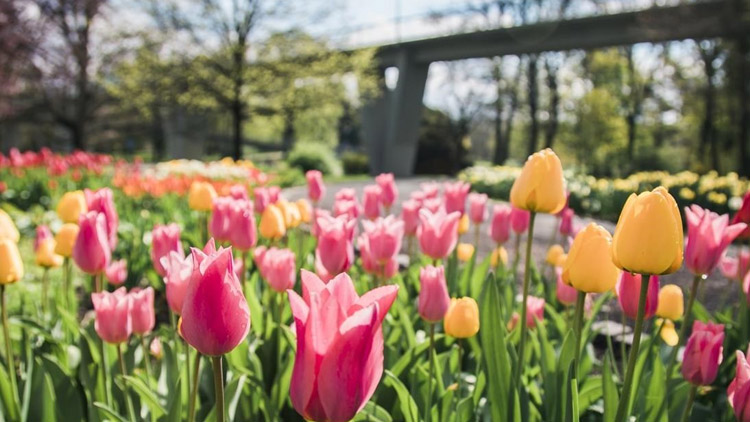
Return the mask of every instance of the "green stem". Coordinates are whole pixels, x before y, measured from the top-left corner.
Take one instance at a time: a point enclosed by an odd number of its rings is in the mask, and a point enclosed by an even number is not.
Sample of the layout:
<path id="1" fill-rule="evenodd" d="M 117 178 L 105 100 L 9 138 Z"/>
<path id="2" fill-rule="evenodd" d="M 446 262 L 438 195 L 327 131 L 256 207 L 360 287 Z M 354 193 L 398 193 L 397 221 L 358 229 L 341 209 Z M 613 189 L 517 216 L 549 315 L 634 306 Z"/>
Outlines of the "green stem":
<path id="1" fill-rule="evenodd" d="M 627 322 L 625 313 L 621 310 L 620 314 L 621 320 L 621 326 L 620 349 L 621 373 L 623 377 L 626 372 L 626 346 L 625 342 Z"/>
<path id="2" fill-rule="evenodd" d="M 575 312 L 574 327 L 576 338 L 576 347 L 574 357 L 574 378 L 578 381 L 579 375 L 580 357 L 581 351 L 583 318 L 586 294 L 585 292 L 579 291 L 577 297 Z"/>
<path id="3" fill-rule="evenodd" d="M 224 393 L 224 388 L 222 364 L 222 356 L 212 356 L 213 373 L 214 377 L 215 391 L 215 396 L 216 422 L 225 422 Z"/>
<path id="4" fill-rule="evenodd" d="M 666 377 L 667 381 L 671 379 L 676 359 L 680 346 L 683 342 L 691 319 L 693 306 L 696 298 L 700 281 L 706 277 L 702 275 L 696 275 L 693 280 L 689 294 L 686 309 L 684 316 L 683 322 L 680 328 L 678 342 L 672 349 L 669 358 L 667 366 Z"/>
<path id="5" fill-rule="evenodd" d="M 475 224 L 475 234 L 474 232 L 475 238 L 475 253 L 480 250 L 479 249 L 480 245 L 481 234 L 480 232 L 481 228 L 480 224 Z"/>
<path id="6" fill-rule="evenodd" d="M 0 284 L 0 299 L 3 331 L 5 347 L 7 368 L 9 377 L 11 382 L 11 388 L 12 398 L 14 401 L 14 405 L 18 406 L 20 404 L 17 384 L 15 364 L 9 329 L 6 298 L 6 284 Z"/>
<path id="7" fill-rule="evenodd" d="M 531 270 L 531 265 L 532 249 L 534 225 L 536 213 L 531 211 L 528 230 L 526 250 L 522 300 L 520 317 L 521 335 L 518 352 L 518 364 L 515 370 L 515 375 L 514 379 L 516 390 L 521 385 L 522 369 L 524 365 L 525 345 L 527 338 L 527 326 L 526 322 L 527 306 L 527 302 L 530 278 Z"/>
<path id="8" fill-rule="evenodd" d="M 283 361 L 282 356 L 282 337 L 283 313 L 284 307 L 283 294 L 279 293 L 277 303 L 277 325 L 276 329 L 277 359 L 276 365 L 277 379 L 280 380 L 281 378 Z M 278 395 L 277 398 L 277 402 L 279 405 L 278 411 L 280 412 L 283 406 L 282 401 L 282 393 L 281 388 L 277 388 Z"/>
<path id="9" fill-rule="evenodd" d="M 636 360 L 638 356 L 646 304 L 648 289 L 650 280 L 648 274 L 643 274 L 642 278 L 636 322 L 634 330 L 633 341 L 628 360 L 628 364 L 620 400 L 618 404 L 615 421 L 624 421 L 628 419 L 629 405 Z"/>
<path id="10" fill-rule="evenodd" d="M 429 363 L 429 374 L 428 383 L 427 398 L 425 414 L 425 422 L 431 422 L 432 416 L 431 412 L 433 395 L 432 388 L 435 367 L 433 358 L 434 348 L 434 342 L 435 324 L 430 322 L 430 342 L 428 355 Z"/>
<path id="11" fill-rule="evenodd" d="M 64 278 L 63 283 L 63 295 L 65 302 L 64 304 L 66 311 L 70 312 L 70 292 L 69 294 L 70 286 L 71 270 L 70 261 L 70 257 L 65 257 L 63 265 Z"/>
<path id="12" fill-rule="evenodd" d="M 689 419 L 697 391 L 697 386 L 692 384 L 689 394 L 688 400 L 683 412 L 681 420 L 683 422 L 687 422 Z"/>
<path id="13" fill-rule="evenodd" d="M 517 268 L 520 261 L 520 253 L 521 235 L 518 233 L 516 233 L 515 240 L 513 268 L 513 272 L 515 276 L 517 273 Z"/>
<path id="14" fill-rule="evenodd" d="M 194 366 L 192 384 L 193 388 L 190 391 L 189 405 L 188 416 L 188 422 L 195 422 L 195 412 L 197 399 L 198 381 L 198 375 L 200 371 L 201 358 L 201 354 L 197 351 L 194 361 Z M 185 364 L 189 367 L 189 362 Z"/>
<path id="15" fill-rule="evenodd" d="M 42 309 L 43 317 L 47 317 L 46 316 L 48 301 L 48 272 L 49 268 L 45 267 L 43 271 L 42 280 L 42 305 L 41 303 Z"/>
<path id="16" fill-rule="evenodd" d="M 136 422 L 135 413 L 132 401 L 129 393 L 127 380 L 124 378 L 127 376 L 127 372 L 124 360 L 120 343 L 117 346 L 118 357 L 121 373 L 123 377 L 123 393 L 125 397 L 128 414 L 131 422 Z"/>
<path id="17" fill-rule="evenodd" d="M 461 343 L 461 339 L 458 339 L 456 343 L 458 348 L 457 352 L 458 354 L 458 363 L 457 376 L 455 381 L 457 386 L 456 388 L 455 403 L 456 407 L 455 411 L 458 412 L 457 406 L 461 399 L 461 382 L 462 364 L 463 352 Z"/>
<path id="18" fill-rule="evenodd" d="M 192 385 L 191 382 L 190 359 L 190 347 L 185 340 L 183 343 L 184 354 L 185 360 L 185 374 L 186 378 L 185 379 L 188 393 L 191 391 L 191 387 L 197 389 L 197 385 Z M 200 357 L 200 353 L 196 351 L 196 356 Z"/>
<path id="19" fill-rule="evenodd" d="M 153 392 L 151 385 L 152 377 L 152 372 L 148 346 L 147 341 L 145 335 L 141 335 L 141 345 L 143 357 L 144 365 L 148 381 L 148 385 L 149 389 Z"/>

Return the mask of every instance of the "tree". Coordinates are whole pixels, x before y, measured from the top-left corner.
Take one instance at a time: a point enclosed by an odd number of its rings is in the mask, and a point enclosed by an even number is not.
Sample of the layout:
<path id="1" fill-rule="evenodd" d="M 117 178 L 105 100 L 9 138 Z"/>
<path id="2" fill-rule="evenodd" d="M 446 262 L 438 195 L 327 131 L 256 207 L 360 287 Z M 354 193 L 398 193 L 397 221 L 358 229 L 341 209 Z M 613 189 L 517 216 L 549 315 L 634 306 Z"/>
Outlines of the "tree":
<path id="1" fill-rule="evenodd" d="M 0 54 L 0 116 L 8 116 L 14 114 L 18 111 L 11 103 L 13 96 L 22 88 L 24 76 L 33 71 L 30 60 L 39 36 L 36 25 L 22 16 L 23 5 L 20 0 L 7 0 L 0 3 Z"/>

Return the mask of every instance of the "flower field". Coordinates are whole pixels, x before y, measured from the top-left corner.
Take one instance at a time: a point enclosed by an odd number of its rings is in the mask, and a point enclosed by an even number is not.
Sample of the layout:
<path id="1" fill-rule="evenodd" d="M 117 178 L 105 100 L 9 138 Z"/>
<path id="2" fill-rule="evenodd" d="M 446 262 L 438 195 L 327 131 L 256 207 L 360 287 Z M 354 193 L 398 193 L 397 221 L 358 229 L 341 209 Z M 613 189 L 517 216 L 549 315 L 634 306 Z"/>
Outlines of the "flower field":
<path id="1" fill-rule="evenodd" d="M 394 175 L 380 174 L 359 195 L 351 187 L 332 192 L 319 171 L 307 171 L 307 197 L 293 201 L 249 161 L 139 163 L 81 152 L 65 156 L 46 151 L 0 155 L 0 290 L 3 329 L 0 338 L 0 421 L 365 421 L 448 422 L 471 421 L 750 421 L 750 292 L 750 185 L 734 175 L 639 173 L 626 179 L 600 180 L 564 171 L 558 156 L 549 149 L 532 154 L 522 168 L 471 168 L 458 181 L 425 183 L 402 202 Z M 554 243 L 540 260 L 531 253 L 539 213 L 558 216 Z M 700 299 L 718 288 L 705 280 L 716 271 L 727 277 L 734 300 L 719 310 L 706 310 Z M 579 227 L 576 212 L 618 221 L 613 233 L 595 222 Z M 615 332 L 599 329 L 614 306 L 627 323 Z M 686 290 L 671 281 L 672 274 L 683 267 L 694 276 Z M 511 203 L 490 203 L 487 193 Z M 335 198 L 331 207 L 323 207 L 325 198 Z"/>

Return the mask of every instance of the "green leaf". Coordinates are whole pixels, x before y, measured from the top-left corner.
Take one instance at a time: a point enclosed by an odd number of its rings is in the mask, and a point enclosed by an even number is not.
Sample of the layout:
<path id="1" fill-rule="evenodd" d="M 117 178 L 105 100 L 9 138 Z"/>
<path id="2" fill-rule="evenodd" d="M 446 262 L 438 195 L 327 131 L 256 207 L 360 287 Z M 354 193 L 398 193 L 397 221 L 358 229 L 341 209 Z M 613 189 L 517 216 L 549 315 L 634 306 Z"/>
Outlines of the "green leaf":
<path id="1" fill-rule="evenodd" d="M 667 412 L 660 412 L 662 404 L 668 398 L 665 389 L 666 370 L 658 354 L 652 358 L 653 366 L 649 382 L 645 395 L 645 399 L 644 420 L 659 422 L 663 422 L 667 421 Z M 661 413 L 660 418 L 658 413 Z"/>
<path id="2" fill-rule="evenodd" d="M 112 418 L 113 418 L 117 421 L 122 422 L 128 422 L 126 419 L 121 416 L 113 409 L 108 406 L 104 403 L 98 402 L 94 402 L 93 405 L 97 408 L 101 410 L 107 415 Z"/>
<path id="3" fill-rule="evenodd" d="M 2 409 L 11 422 L 19 419 L 19 412 L 17 399 L 13 397 L 13 394 L 11 390 L 11 382 L 8 376 L 9 372 L 5 366 L 0 363 L 0 400 L 2 405 Z"/>
<path id="4" fill-rule="evenodd" d="M 395 390 L 399 401 L 399 405 L 404 418 L 404 422 L 420 422 L 418 409 L 416 403 L 406 387 L 393 373 L 388 370 L 384 370 L 385 375 L 384 384 L 394 389 Z"/>
<path id="5" fill-rule="evenodd" d="M 139 378 L 132 376 L 124 376 L 124 378 L 131 390 L 135 391 L 141 399 L 141 402 L 148 407 L 153 417 L 158 418 L 165 414 L 167 412 L 160 403 L 158 398 L 151 389 L 147 386 L 145 382 Z"/>
<path id="6" fill-rule="evenodd" d="M 368 421 L 377 422 L 392 422 L 392 418 L 388 411 L 370 401 L 364 407 L 355 417 L 351 422 L 364 422 Z"/>
<path id="7" fill-rule="evenodd" d="M 477 250 L 475 249 L 471 257 L 464 267 L 459 280 L 457 288 L 460 296 L 464 296 L 469 295 L 470 286 L 469 285 L 474 273 L 477 257 Z"/>
<path id="8" fill-rule="evenodd" d="M 178 378 L 173 388 L 175 393 L 171 394 L 171 401 L 168 402 L 167 406 L 168 410 L 165 417 L 164 422 L 182 422 L 182 397 L 179 393 L 181 387 L 182 379 Z"/>
<path id="9" fill-rule="evenodd" d="M 469 290 L 469 296 L 475 298 L 479 297 L 483 287 L 483 283 L 489 270 L 490 264 L 490 256 L 487 256 L 482 262 L 479 267 L 476 268 L 471 279 Z"/>
<path id="10" fill-rule="evenodd" d="M 609 355 L 605 355 L 603 364 L 602 383 L 602 388 L 604 407 L 604 422 L 614 422 L 615 420 L 618 403 L 619 400 L 618 395 L 617 388 L 614 381 L 611 368 L 612 363 Z"/>
<path id="11" fill-rule="evenodd" d="M 255 335 L 259 337 L 263 335 L 263 330 L 264 312 L 263 307 L 258 299 L 256 292 L 254 288 L 260 281 L 258 271 L 252 274 L 249 280 L 243 288 L 245 291 L 245 295 L 250 311 L 252 323 L 251 328 Z"/>

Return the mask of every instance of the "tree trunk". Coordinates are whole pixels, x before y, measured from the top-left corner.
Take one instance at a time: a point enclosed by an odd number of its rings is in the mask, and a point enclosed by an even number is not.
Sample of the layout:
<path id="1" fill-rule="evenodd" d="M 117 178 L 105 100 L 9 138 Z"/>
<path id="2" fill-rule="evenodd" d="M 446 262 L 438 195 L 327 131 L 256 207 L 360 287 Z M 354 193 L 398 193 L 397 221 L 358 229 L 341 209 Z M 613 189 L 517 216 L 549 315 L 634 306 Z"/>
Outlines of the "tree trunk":
<path id="1" fill-rule="evenodd" d="M 537 150 L 538 133 L 539 131 L 537 114 L 538 106 L 538 83 L 537 78 L 538 70 L 537 65 L 538 57 L 535 55 L 529 55 L 528 72 L 528 96 L 530 120 L 528 146 L 528 155 L 534 154 Z"/>
<path id="2" fill-rule="evenodd" d="M 295 143 L 294 113 L 290 110 L 286 110 L 284 113 L 284 129 L 282 135 L 282 149 L 285 157 L 287 157 L 293 148 Z"/>
<path id="3" fill-rule="evenodd" d="M 545 148 L 552 148 L 555 140 L 559 124 L 558 115 L 559 117 L 559 110 L 560 96 L 558 91 L 557 76 L 557 69 L 553 67 L 549 59 L 549 57 L 545 62 L 547 77 L 547 84 L 550 96 L 549 113 L 549 119 L 545 133 Z"/>
<path id="4" fill-rule="evenodd" d="M 157 162 L 162 160 L 165 155 L 165 135 L 162 116 L 159 105 L 155 105 L 152 109 L 152 136 L 154 159 Z"/>
<path id="5" fill-rule="evenodd" d="M 242 105 L 239 101 L 234 101 L 232 108 L 233 134 L 233 146 L 232 157 L 236 160 L 242 159 L 242 147 L 243 143 L 242 134 L 242 126 L 244 118 L 243 114 Z"/>
<path id="6" fill-rule="evenodd" d="M 706 79 L 706 84 L 704 92 L 704 101 L 705 105 L 703 121 L 701 127 L 701 139 L 699 147 L 699 152 L 700 158 L 705 157 L 708 152 L 710 152 L 711 165 L 714 170 L 720 171 L 719 154 L 714 123 L 715 105 L 715 87 L 714 83 L 715 69 L 714 64 L 717 54 L 716 45 L 709 48 L 704 48 L 699 45 L 700 54 L 703 62 Z"/>
<path id="7" fill-rule="evenodd" d="M 625 50 L 626 51 L 627 63 L 628 77 L 630 89 L 628 110 L 626 115 L 627 133 L 628 142 L 627 145 L 627 155 L 630 160 L 634 157 L 637 131 L 637 119 L 640 109 L 639 89 L 636 77 L 636 72 L 634 64 L 633 50 L 632 46 L 628 46 Z"/>
<path id="8" fill-rule="evenodd" d="M 750 143 L 750 96 L 748 92 L 749 86 L 748 79 L 750 76 L 748 73 L 748 40 L 742 36 L 738 41 L 737 50 L 738 62 L 738 82 L 739 86 L 737 90 L 740 109 L 739 129 L 739 133 L 738 172 L 741 176 L 750 176 L 750 157 L 748 154 L 748 143 Z"/>
<path id="9" fill-rule="evenodd" d="M 502 58 L 497 58 L 492 71 L 493 81 L 495 85 L 497 98 L 494 104 L 494 113 L 495 111 L 494 122 L 495 146 L 493 158 L 493 163 L 497 165 L 502 165 L 508 159 L 509 147 L 509 143 L 503 132 L 503 113 L 504 107 L 502 83 Z"/>

